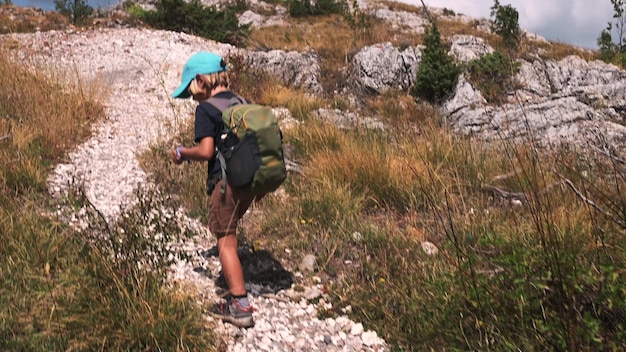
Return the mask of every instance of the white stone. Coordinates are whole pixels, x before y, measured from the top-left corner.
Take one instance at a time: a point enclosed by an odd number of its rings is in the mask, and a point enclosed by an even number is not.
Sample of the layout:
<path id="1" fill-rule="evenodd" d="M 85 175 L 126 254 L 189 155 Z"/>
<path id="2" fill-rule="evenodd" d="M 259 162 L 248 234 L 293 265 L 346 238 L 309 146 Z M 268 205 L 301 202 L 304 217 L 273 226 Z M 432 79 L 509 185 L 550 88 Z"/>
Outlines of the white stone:
<path id="1" fill-rule="evenodd" d="M 353 325 L 350 331 L 350 334 L 353 335 L 358 335 L 362 334 L 364 329 L 362 324 L 361 323 L 357 323 Z"/>
<path id="2" fill-rule="evenodd" d="M 439 250 L 436 245 L 431 242 L 427 241 L 421 243 L 422 250 L 427 254 L 430 255 L 436 255 L 439 251 Z"/>
<path id="3" fill-rule="evenodd" d="M 381 342 L 375 331 L 366 331 L 361 335 L 361 339 L 364 345 L 370 347 L 381 344 Z"/>

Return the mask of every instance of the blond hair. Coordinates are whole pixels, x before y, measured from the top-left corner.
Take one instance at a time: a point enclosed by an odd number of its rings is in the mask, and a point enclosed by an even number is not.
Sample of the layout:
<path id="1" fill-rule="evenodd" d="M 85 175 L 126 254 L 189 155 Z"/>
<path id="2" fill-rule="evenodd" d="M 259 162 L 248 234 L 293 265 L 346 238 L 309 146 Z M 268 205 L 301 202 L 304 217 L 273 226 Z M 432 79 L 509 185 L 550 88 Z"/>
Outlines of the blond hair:
<path id="1" fill-rule="evenodd" d="M 193 79 L 190 84 L 189 88 L 189 92 L 193 95 L 200 93 L 204 93 L 208 95 L 212 90 L 220 86 L 228 88 L 230 82 L 229 77 L 227 71 L 221 71 L 223 72 L 214 73 L 202 76 L 204 83 L 205 83 L 203 87 L 199 84 L 197 79 Z"/>

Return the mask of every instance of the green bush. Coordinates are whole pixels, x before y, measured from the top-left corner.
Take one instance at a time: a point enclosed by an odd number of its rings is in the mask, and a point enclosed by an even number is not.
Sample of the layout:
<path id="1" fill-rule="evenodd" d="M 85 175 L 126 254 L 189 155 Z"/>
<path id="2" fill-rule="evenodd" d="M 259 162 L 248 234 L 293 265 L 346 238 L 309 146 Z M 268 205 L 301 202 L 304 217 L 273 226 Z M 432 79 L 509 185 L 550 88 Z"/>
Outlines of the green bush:
<path id="1" fill-rule="evenodd" d="M 72 23 L 77 24 L 84 22 L 87 19 L 93 14 L 93 8 L 87 4 L 85 0 L 54 0 L 55 10 L 64 15 L 70 19 Z"/>
<path id="2" fill-rule="evenodd" d="M 311 4 L 310 0 L 292 0 L 288 2 L 289 11 L 289 15 L 294 18 L 307 16 L 313 14 L 313 8 Z"/>
<path id="3" fill-rule="evenodd" d="M 506 96 L 513 86 L 513 78 L 518 71 L 520 64 L 514 61 L 501 52 L 496 51 L 469 63 L 467 68 L 468 76 L 468 80 L 475 87 L 480 90 L 487 101 L 491 103 L 501 103 L 506 101 Z"/>
<path id="4" fill-rule="evenodd" d="M 370 15 L 362 10 L 356 0 L 354 0 L 351 9 L 346 6 L 346 9 L 344 13 L 344 18 L 349 24 L 352 29 L 358 31 L 364 31 L 370 28 L 371 24 L 371 19 Z"/>
<path id="5" fill-rule="evenodd" d="M 316 0 L 314 8 L 316 15 L 342 14 L 346 12 L 347 8 L 347 4 L 345 1 L 327 0 Z"/>
<path id="6" fill-rule="evenodd" d="M 412 90 L 412 96 L 423 99 L 431 103 L 440 104 L 446 100 L 455 90 L 461 70 L 451 57 L 447 53 L 447 51 L 442 44 L 440 32 L 434 23 L 431 28 L 426 32 L 424 43 L 426 47 L 423 52 L 423 56 L 417 72 L 415 85 Z"/>
<path id="7" fill-rule="evenodd" d="M 613 17 L 616 22 L 609 22 L 606 29 L 603 30 L 597 40 L 601 55 L 600 59 L 608 63 L 612 63 L 624 67 L 626 63 L 626 47 L 625 43 L 626 31 L 626 1 L 622 0 L 610 0 L 613 6 L 614 12 Z M 617 34 L 615 39 L 612 34 Z"/>
<path id="8" fill-rule="evenodd" d="M 454 12 L 453 10 L 446 8 L 444 8 L 443 11 L 443 15 L 446 16 L 456 16 L 455 10 Z"/>
<path id="9" fill-rule="evenodd" d="M 146 12 L 141 6 L 131 1 L 127 1 L 123 3 L 124 10 L 130 15 L 136 18 L 142 18 L 145 16 L 145 12 Z"/>
<path id="10" fill-rule="evenodd" d="M 231 7 L 221 11 L 213 7 L 205 7 L 199 0 L 194 0 L 188 3 L 183 0 L 159 0 L 156 5 L 156 11 L 151 11 L 139 12 L 140 18 L 149 25 L 155 28 L 187 33 L 199 36 L 221 42 L 236 45 L 243 45 L 250 33 L 250 25 L 240 25 L 237 17 L 236 8 Z"/>

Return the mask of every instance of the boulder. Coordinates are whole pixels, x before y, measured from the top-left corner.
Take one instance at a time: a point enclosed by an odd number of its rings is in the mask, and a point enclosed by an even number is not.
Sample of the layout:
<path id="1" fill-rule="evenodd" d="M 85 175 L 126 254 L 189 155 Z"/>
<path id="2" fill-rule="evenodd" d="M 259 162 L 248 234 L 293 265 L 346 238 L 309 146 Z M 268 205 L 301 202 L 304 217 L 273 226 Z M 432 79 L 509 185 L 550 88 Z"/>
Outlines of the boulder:
<path id="1" fill-rule="evenodd" d="M 458 62 L 466 63 L 478 59 L 483 56 L 495 52 L 492 47 L 485 43 L 484 39 L 469 35 L 454 35 L 452 39 L 451 50 L 450 48 L 449 54 L 455 57 Z"/>
<path id="2" fill-rule="evenodd" d="M 273 75 L 285 84 L 304 89 L 314 93 L 322 93 L 323 89 L 320 83 L 320 68 L 318 55 L 313 51 L 301 53 L 294 51 L 271 50 L 267 52 L 263 51 L 251 51 L 246 54 L 246 64 L 254 68 L 260 69 Z"/>
<path id="3" fill-rule="evenodd" d="M 418 64 L 421 60 L 421 50 L 417 47 L 409 47 L 401 52 L 389 42 L 363 47 L 354 57 L 352 61 L 352 70 L 348 78 L 349 85 L 367 92 L 379 94 L 388 89 L 405 90 L 409 89 L 413 84 L 415 80 Z"/>

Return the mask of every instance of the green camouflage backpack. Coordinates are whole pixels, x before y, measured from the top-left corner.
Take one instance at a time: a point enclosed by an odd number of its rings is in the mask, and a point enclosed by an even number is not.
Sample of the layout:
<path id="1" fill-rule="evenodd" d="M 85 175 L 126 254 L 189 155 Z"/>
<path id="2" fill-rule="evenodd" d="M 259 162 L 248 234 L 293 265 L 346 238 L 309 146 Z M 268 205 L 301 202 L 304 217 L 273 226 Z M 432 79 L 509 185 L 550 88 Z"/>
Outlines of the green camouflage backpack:
<path id="1" fill-rule="evenodd" d="M 225 129 L 216 145 L 219 147 L 217 153 L 222 169 L 222 179 L 226 178 L 231 186 L 249 194 L 262 194 L 275 191 L 283 182 L 287 176 L 282 147 L 282 134 L 279 128 L 275 117 L 271 108 L 256 104 L 247 104 L 245 100 L 241 98 L 226 99 L 222 98 L 211 98 L 206 101 L 222 112 L 222 118 Z M 225 183 L 222 183 L 221 193 L 225 193 Z"/>

